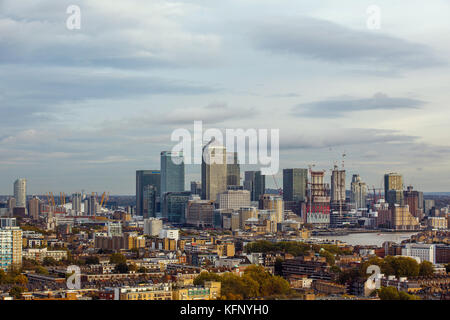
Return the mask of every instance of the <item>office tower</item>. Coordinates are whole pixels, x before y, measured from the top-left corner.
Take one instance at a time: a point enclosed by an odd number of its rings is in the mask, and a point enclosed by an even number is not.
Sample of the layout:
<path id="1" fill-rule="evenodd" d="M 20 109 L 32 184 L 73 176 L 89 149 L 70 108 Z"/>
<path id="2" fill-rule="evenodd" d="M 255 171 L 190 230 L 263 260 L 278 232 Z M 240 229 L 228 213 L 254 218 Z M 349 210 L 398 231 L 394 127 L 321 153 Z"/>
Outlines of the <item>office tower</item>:
<path id="1" fill-rule="evenodd" d="M 338 166 L 335 165 L 333 171 L 332 169 L 331 182 L 331 201 L 334 205 L 338 205 L 340 209 L 344 203 L 345 205 L 346 195 L 345 172 L 345 170 L 339 170 Z"/>
<path id="2" fill-rule="evenodd" d="M 75 193 L 73 194 L 72 195 L 72 210 L 74 210 L 76 214 L 80 213 L 81 211 L 82 194 L 80 193 Z"/>
<path id="3" fill-rule="evenodd" d="M 185 213 L 188 202 L 191 196 L 191 193 L 187 191 L 181 192 L 169 192 L 164 195 L 163 202 L 163 218 L 172 223 L 185 223 Z"/>
<path id="4" fill-rule="evenodd" d="M 261 171 L 245 171 L 244 189 L 251 191 L 251 201 L 259 201 L 260 196 L 265 193 L 265 176 L 261 174 Z"/>
<path id="5" fill-rule="evenodd" d="M 148 185 L 153 185 L 156 189 L 159 197 L 161 179 L 159 170 L 137 170 L 136 173 L 136 215 L 143 216 L 143 203 L 144 187 Z"/>
<path id="6" fill-rule="evenodd" d="M 39 219 L 40 209 L 41 201 L 36 197 L 34 197 L 28 201 L 28 212 L 29 216 L 31 216 L 34 221 L 35 219 L 35 221 Z"/>
<path id="7" fill-rule="evenodd" d="M 396 204 L 391 206 L 392 213 L 391 224 L 391 228 L 395 230 L 418 230 L 420 227 L 418 218 L 414 217 L 410 212 L 408 206 L 400 206 Z"/>
<path id="8" fill-rule="evenodd" d="M 307 223 L 325 225 L 329 224 L 330 220 L 330 205 L 329 186 L 324 183 L 324 179 L 325 171 L 310 171 L 310 180 L 311 182 L 308 196 L 308 200 L 306 220 Z"/>
<path id="9" fill-rule="evenodd" d="M 87 203 L 87 208 L 85 208 L 85 211 L 86 215 L 91 216 L 95 216 L 97 213 L 97 208 L 98 204 L 97 203 L 97 199 L 95 195 L 93 194 L 87 198 L 87 201 L 85 201 L 85 206 Z"/>
<path id="10" fill-rule="evenodd" d="M 216 201 L 218 194 L 227 191 L 227 179 L 226 148 L 216 140 L 213 139 L 203 147 L 202 168 L 202 199 Z"/>
<path id="11" fill-rule="evenodd" d="M 108 237 L 113 237 L 115 236 L 120 237 L 123 235 L 122 232 L 122 225 L 120 221 L 116 221 L 118 222 L 108 222 L 107 225 L 107 231 Z"/>
<path id="12" fill-rule="evenodd" d="M 404 194 L 402 190 L 395 190 L 393 189 L 388 191 L 386 195 L 386 202 L 387 202 L 392 205 L 395 204 L 397 204 L 401 206 L 405 205 L 404 198 Z"/>
<path id="13" fill-rule="evenodd" d="M 264 194 L 260 196 L 259 205 L 259 209 L 266 210 L 274 210 L 275 212 L 275 222 L 276 224 L 280 223 L 284 221 L 284 203 L 282 197 L 278 195 L 266 194 Z"/>
<path id="14" fill-rule="evenodd" d="M 214 227 L 214 213 L 215 209 L 214 202 L 210 200 L 204 200 L 194 199 L 189 201 L 187 206 L 186 215 L 186 223 L 193 226 L 198 227 Z"/>
<path id="15" fill-rule="evenodd" d="M 16 201 L 15 207 L 25 208 L 26 206 L 26 179 L 17 179 L 14 183 L 14 197 Z"/>
<path id="16" fill-rule="evenodd" d="M 228 190 L 218 195 L 217 202 L 219 205 L 219 209 L 239 209 L 242 207 L 246 207 L 250 206 L 250 192 L 247 190 Z"/>
<path id="17" fill-rule="evenodd" d="M 191 186 L 190 191 L 191 189 L 191 194 L 196 195 L 201 195 L 201 182 L 195 181 L 191 181 Z"/>
<path id="18" fill-rule="evenodd" d="M 421 192 L 415 191 L 412 186 L 408 186 L 406 191 L 403 192 L 404 204 L 409 206 L 409 210 L 411 214 L 419 219 L 419 222 L 423 217 L 423 193 Z"/>
<path id="19" fill-rule="evenodd" d="M 230 186 L 239 186 L 240 184 L 240 166 L 238 162 L 238 153 L 236 152 L 231 152 L 227 153 L 227 185 Z"/>
<path id="20" fill-rule="evenodd" d="M 362 182 L 360 177 L 357 173 L 352 176 L 351 189 L 351 202 L 356 204 L 356 209 L 365 208 L 366 208 L 367 187 L 366 183 Z"/>
<path id="21" fill-rule="evenodd" d="M 9 210 L 9 215 L 13 215 L 14 208 L 16 207 L 16 199 L 13 197 L 9 197 L 11 198 L 8 198 L 7 202 L 8 212 Z"/>
<path id="22" fill-rule="evenodd" d="M 305 201 L 306 197 L 308 178 L 308 169 L 294 168 L 292 169 L 283 169 L 283 201 Z"/>
<path id="23" fill-rule="evenodd" d="M 84 215 L 88 215 L 89 200 L 86 197 L 83 201 L 83 211 Z M 51 208 L 49 205 L 49 210 L 50 212 L 50 208 Z"/>
<path id="24" fill-rule="evenodd" d="M 257 220 L 258 212 L 257 208 L 255 207 L 247 206 L 249 207 L 242 207 L 238 210 L 239 214 L 239 229 L 241 230 L 245 230 L 245 226 L 247 221 L 249 221 L 249 219 L 253 219 Z"/>
<path id="25" fill-rule="evenodd" d="M 388 192 L 391 190 L 399 191 L 403 191 L 403 182 L 402 175 L 401 175 L 397 173 L 389 173 L 384 175 L 384 191 L 386 202 L 392 203 L 390 202 L 388 198 Z M 396 202 L 394 202 L 398 204 L 400 203 Z"/>
<path id="26" fill-rule="evenodd" d="M 148 218 L 152 217 L 156 217 L 157 207 L 157 196 L 158 192 L 157 188 L 153 185 L 146 185 L 145 187 L 144 185 L 143 200 L 143 217 Z"/>
<path id="27" fill-rule="evenodd" d="M 17 222 L 16 218 L 0 218 L 0 228 L 12 227 L 16 227 L 17 226 Z"/>
<path id="28" fill-rule="evenodd" d="M 185 190 L 185 171 L 183 153 L 181 152 L 174 152 L 164 151 L 160 153 L 161 165 L 161 170 L 160 174 L 161 180 L 160 187 L 160 199 L 164 199 L 163 198 L 164 193 L 169 192 L 180 192 Z"/>
<path id="29" fill-rule="evenodd" d="M 431 209 L 435 207 L 435 200 L 433 199 L 425 199 L 423 202 L 424 211 L 425 215 L 429 216 Z"/>
<path id="30" fill-rule="evenodd" d="M 149 219 L 144 219 L 144 233 L 145 235 L 154 236 L 158 236 L 163 227 L 163 223 L 161 219 L 153 218 L 147 218 Z"/>
<path id="31" fill-rule="evenodd" d="M 3 248 L 0 251 L 0 269 L 6 271 L 12 268 L 20 268 L 22 264 L 22 230 L 18 227 L 15 226 L 15 219 L 8 221 L 3 221 L 0 223 L 6 226 L 0 228 L 0 248 Z"/>

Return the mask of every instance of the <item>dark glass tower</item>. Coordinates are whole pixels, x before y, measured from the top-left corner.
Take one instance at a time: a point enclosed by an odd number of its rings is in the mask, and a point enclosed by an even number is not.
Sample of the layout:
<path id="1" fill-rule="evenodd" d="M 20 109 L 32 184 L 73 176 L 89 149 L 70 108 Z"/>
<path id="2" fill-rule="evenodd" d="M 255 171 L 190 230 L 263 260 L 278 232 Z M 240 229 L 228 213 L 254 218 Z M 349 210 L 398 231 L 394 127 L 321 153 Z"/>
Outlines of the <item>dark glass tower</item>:
<path id="1" fill-rule="evenodd" d="M 263 194 L 265 193 L 265 176 L 261 174 L 261 171 L 245 171 L 244 189 L 245 189 L 251 192 L 251 201 L 259 201 L 259 197 Z"/>
<path id="2" fill-rule="evenodd" d="M 150 185 L 154 186 L 156 189 L 156 193 L 159 197 L 160 187 L 160 170 L 137 170 L 136 173 L 136 214 L 143 216 L 144 214 L 143 208 L 144 188 L 145 186 Z"/>
<path id="3" fill-rule="evenodd" d="M 174 152 L 164 151 L 160 153 L 161 159 L 161 185 L 160 196 L 162 200 L 164 193 L 169 192 L 181 192 L 185 190 L 185 171 L 183 155 L 181 152 Z"/>
<path id="4" fill-rule="evenodd" d="M 283 201 L 305 201 L 306 197 L 308 177 L 308 169 L 294 168 L 292 169 L 283 169 Z"/>

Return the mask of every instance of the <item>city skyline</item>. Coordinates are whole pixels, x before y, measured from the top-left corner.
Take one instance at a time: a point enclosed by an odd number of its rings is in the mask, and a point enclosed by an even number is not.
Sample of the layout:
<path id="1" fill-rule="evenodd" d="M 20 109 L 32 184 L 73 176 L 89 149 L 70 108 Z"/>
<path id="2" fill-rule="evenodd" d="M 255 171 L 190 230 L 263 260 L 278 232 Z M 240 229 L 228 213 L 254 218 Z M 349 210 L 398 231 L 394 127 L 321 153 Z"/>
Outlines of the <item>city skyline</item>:
<path id="1" fill-rule="evenodd" d="M 282 168 L 305 168 L 312 163 L 328 172 L 345 151 L 347 176 L 358 174 L 368 186 L 380 187 L 385 172 L 399 172 L 404 176 L 404 184 L 426 192 L 449 192 L 450 162 L 448 93 L 450 44 L 448 40 L 450 3 L 442 0 L 425 5 L 420 1 L 410 1 L 404 5 L 385 0 L 376 2 L 381 11 L 381 27 L 375 31 L 367 28 L 367 4 L 354 0 L 343 5 L 333 1 L 305 1 L 300 4 L 285 0 L 211 2 L 202 0 L 182 1 L 116 1 L 114 5 L 101 1 L 77 0 L 82 16 L 80 30 L 70 30 L 66 28 L 67 8 L 72 1 L 5 1 L 1 5 L 0 27 L 2 51 L 0 62 L 2 89 L 0 93 L 0 194 L 12 194 L 11 185 L 19 177 L 26 177 L 28 194 L 43 194 L 49 191 L 107 190 L 114 194 L 134 194 L 136 170 L 159 168 L 160 151 L 171 149 L 170 133 L 177 128 L 192 130 L 194 120 L 202 120 L 207 128 L 280 128 L 280 168 L 275 178 L 281 186 Z M 200 180 L 200 166 L 186 165 L 185 188 L 190 181 Z M 267 178 L 267 187 L 276 188 L 272 178 Z M 241 165 L 241 171 L 260 169 Z"/>

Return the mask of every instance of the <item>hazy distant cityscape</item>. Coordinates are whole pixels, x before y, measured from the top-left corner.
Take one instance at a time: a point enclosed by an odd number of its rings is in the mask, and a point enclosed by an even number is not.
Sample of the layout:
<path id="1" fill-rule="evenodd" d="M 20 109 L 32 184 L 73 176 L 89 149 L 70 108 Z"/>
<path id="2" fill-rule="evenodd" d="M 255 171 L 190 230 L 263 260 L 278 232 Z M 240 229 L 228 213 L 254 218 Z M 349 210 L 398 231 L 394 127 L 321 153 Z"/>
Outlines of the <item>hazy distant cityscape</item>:
<path id="1" fill-rule="evenodd" d="M 82 313 L 86 304 L 103 316 L 120 308 L 127 313 L 160 313 L 171 319 L 256 317 L 260 320 L 284 317 L 290 307 L 296 315 L 308 314 L 307 305 L 316 315 L 366 315 L 376 305 L 392 304 L 387 300 L 450 300 L 450 114 L 449 103 L 450 63 L 450 1 L 394 1 L 270 0 L 114 0 L 0 0 L 0 305 L 11 306 L 14 314 L 26 309 L 38 315 L 54 311 L 53 305 L 64 306 L 60 318 L 72 311 Z M 415 316 L 415 306 L 425 311 L 424 303 L 415 303 L 396 308 L 402 318 Z M 59 301 L 48 308 L 41 312 L 32 301 Z M 18 304 L 34 304 L 31 308 L 19 308 Z M 107 300 L 128 302 L 107 305 Z"/>
<path id="2" fill-rule="evenodd" d="M 369 187 L 359 175 L 355 174 L 347 181 L 344 158 L 341 165 L 334 164 L 331 174 L 313 167 L 283 169 L 283 184 L 277 189 L 266 189 L 266 179 L 273 178 L 258 171 L 241 171 L 237 152 L 228 152 L 218 141 L 204 144 L 200 181 L 190 181 L 191 190 L 185 190 L 185 166 L 182 152 L 161 151 L 159 168 L 152 170 L 136 170 L 136 195 L 131 197 L 84 191 L 68 195 L 63 191 L 37 196 L 27 195 L 27 178 L 20 178 L 13 182 L 13 194 L 0 201 L 1 241 L 5 248 L 0 255 L 2 299 L 190 300 L 275 298 L 293 299 L 449 299 L 450 238 L 449 223 L 450 197 L 443 195 L 428 195 L 403 184 L 403 176 L 398 173 L 385 173 L 384 188 Z M 249 288 L 230 284 L 259 276 L 268 281 Z M 378 265 L 381 272 L 372 286 L 366 268 Z M 225 160 L 215 163 L 212 158 L 218 154 Z"/>

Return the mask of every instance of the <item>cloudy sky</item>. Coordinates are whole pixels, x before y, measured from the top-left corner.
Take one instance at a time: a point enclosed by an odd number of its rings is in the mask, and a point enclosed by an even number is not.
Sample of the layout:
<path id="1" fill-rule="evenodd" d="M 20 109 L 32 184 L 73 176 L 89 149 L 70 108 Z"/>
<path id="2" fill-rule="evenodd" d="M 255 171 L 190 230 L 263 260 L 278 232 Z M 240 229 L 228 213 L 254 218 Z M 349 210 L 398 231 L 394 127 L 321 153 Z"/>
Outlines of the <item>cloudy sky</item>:
<path id="1" fill-rule="evenodd" d="M 450 0 L 373 1 L 355 0 L 338 1 L 248 0 L 140 0 L 0 0 L 0 194 L 11 194 L 13 181 L 19 177 L 27 177 L 29 194 L 46 192 L 109 191 L 113 194 L 135 194 L 135 169 L 159 169 L 159 151 L 173 148 L 170 135 L 175 128 L 193 129 L 193 120 L 203 120 L 205 128 L 280 128 L 281 167 L 306 167 L 309 163 L 327 171 L 346 154 L 345 165 L 349 181 L 352 174 L 359 173 L 369 186 L 380 188 L 384 172 L 401 172 L 406 183 L 424 191 L 450 191 Z M 81 29 L 69 30 L 66 26 L 68 5 L 78 5 L 81 10 Z M 366 8 L 376 4 L 381 10 L 381 29 L 368 29 Z M 200 167 L 188 166 L 186 182 L 199 179 Z M 268 187 L 274 186 L 273 178 L 268 177 Z M 275 177 L 281 185 L 281 173 Z"/>

